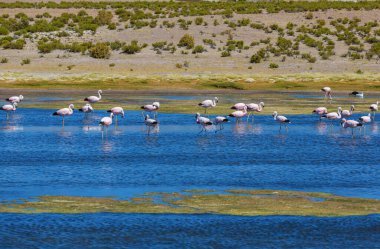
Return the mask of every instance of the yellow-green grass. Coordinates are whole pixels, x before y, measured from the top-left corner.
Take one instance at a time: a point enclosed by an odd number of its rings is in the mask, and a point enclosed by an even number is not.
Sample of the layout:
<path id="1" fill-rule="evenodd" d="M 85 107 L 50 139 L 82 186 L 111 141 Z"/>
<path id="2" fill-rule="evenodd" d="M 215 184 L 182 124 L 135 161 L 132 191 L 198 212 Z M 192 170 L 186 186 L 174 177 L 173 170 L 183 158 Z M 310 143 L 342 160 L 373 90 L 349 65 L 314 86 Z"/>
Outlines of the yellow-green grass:
<path id="1" fill-rule="evenodd" d="M 3 201 L 0 205 L 0 212 L 7 213 L 94 213 L 101 212 L 124 213 L 151 213 L 155 214 L 164 213 L 189 214 L 219 214 L 252 216 L 269 215 L 323 216 L 342 216 L 380 214 L 380 200 L 338 196 L 327 193 L 272 190 L 228 190 L 221 194 L 211 193 L 205 193 L 201 190 L 189 190 L 184 193 L 163 193 L 159 192 L 146 194 L 126 200 L 119 200 L 111 198 L 66 196 L 42 196 L 32 200 Z M 153 200 L 158 198 L 162 201 L 157 203 Z"/>

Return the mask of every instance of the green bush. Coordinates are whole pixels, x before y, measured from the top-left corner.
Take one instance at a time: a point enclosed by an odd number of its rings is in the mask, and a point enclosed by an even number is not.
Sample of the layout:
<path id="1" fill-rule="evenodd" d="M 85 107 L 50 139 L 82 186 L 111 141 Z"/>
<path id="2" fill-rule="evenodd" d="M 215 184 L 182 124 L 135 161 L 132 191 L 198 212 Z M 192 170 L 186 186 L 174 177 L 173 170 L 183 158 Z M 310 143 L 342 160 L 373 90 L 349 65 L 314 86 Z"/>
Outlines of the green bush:
<path id="1" fill-rule="evenodd" d="M 185 34 L 180 40 L 178 44 L 178 47 L 187 47 L 185 48 L 190 49 L 194 48 L 194 40 L 193 36 L 189 35 L 190 34 Z"/>
<path id="2" fill-rule="evenodd" d="M 193 54 L 202 53 L 206 51 L 206 50 L 202 45 L 199 45 L 195 46 L 192 52 Z"/>
<path id="3" fill-rule="evenodd" d="M 262 58 L 260 55 L 256 54 L 255 54 L 251 56 L 250 61 L 251 63 L 255 63 L 257 64 L 261 62 Z"/>
<path id="4" fill-rule="evenodd" d="M 111 54 L 110 51 L 110 47 L 105 43 L 97 43 L 96 45 L 89 49 L 89 53 L 91 57 L 99 59 L 107 59 L 109 58 Z"/>
<path id="5" fill-rule="evenodd" d="M 2 57 L 4 58 L 1 58 L 0 63 L 2 63 L 3 64 L 8 62 L 8 59 L 6 57 Z"/>
<path id="6" fill-rule="evenodd" d="M 107 25 L 111 24 L 113 16 L 113 15 L 110 11 L 100 10 L 95 18 L 95 22 L 100 25 Z"/>
<path id="7" fill-rule="evenodd" d="M 28 58 L 24 59 L 23 59 L 20 64 L 23 65 L 30 64 L 31 62 L 32 61 Z"/>
<path id="8" fill-rule="evenodd" d="M 197 17 L 194 22 L 196 25 L 201 25 L 203 22 L 203 18 L 201 17 Z"/>
<path id="9" fill-rule="evenodd" d="M 129 44 L 124 46 L 123 48 L 123 52 L 128 54 L 132 54 L 139 53 L 145 46 L 146 48 L 146 44 L 142 45 L 140 45 L 139 46 L 138 41 L 134 40 Z"/>
<path id="10" fill-rule="evenodd" d="M 54 40 L 49 42 L 45 42 L 41 40 L 40 42 L 39 40 L 37 47 L 40 53 L 49 53 L 53 51 L 54 50 L 59 49 L 63 49 L 66 47 L 58 40 Z"/>
<path id="11" fill-rule="evenodd" d="M 20 50 L 23 49 L 25 44 L 26 44 L 25 40 L 21 39 L 18 39 L 18 40 L 10 42 L 8 41 L 3 42 L 2 45 L 4 49 L 16 49 Z"/>
<path id="12" fill-rule="evenodd" d="M 5 27 L 4 26 L 0 26 L 0 35 L 8 35 L 9 34 L 9 30 Z"/>
<path id="13" fill-rule="evenodd" d="M 231 56 L 231 55 L 230 51 L 224 50 L 226 51 L 222 51 L 221 56 L 222 57 L 227 57 Z"/>
<path id="14" fill-rule="evenodd" d="M 269 68 L 274 69 L 278 68 L 280 66 L 278 64 L 274 63 L 270 63 L 269 66 Z"/>

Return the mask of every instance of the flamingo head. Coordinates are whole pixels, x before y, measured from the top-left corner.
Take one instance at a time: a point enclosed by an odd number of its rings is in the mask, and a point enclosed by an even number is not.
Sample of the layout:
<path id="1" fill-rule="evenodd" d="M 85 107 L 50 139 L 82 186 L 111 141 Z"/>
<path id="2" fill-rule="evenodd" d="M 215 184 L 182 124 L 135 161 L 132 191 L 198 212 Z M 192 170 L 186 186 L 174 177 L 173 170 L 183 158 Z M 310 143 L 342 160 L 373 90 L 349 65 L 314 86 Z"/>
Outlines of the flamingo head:
<path id="1" fill-rule="evenodd" d="M 274 111 L 272 115 L 273 117 L 279 114 L 278 113 L 277 111 L 276 111 Z"/>
<path id="2" fill-rule="evenodd" d="M 24 96 L 23 98 L 23 95 L 20 95 L 19 98 L 21 100 L 23 100 Z"/>
<path id="3" fill-rule="evenodd" d="M 263 108 L 265 106 L 264 102 L 260 102 L 259 105 L 261 105 Z"/>
<path id="4" fill-rule="evenodd" d="M 102 94 L 102 90 L 98 90 L 98 93 L 101 94 Z"/>
<path id="5" fill-rule="evenodd" d="M 200 113 L 196 113 L 195 117 L 197 120 L 200 116 Z"/>
<path id="6" fill-rule="evenodd" d="M 345 123 L 347 120 L 344 118 L 343 118 L 340 123 L 341 125 Z"/>
<path id="7" fill-rule="evenodd" d="M 74 109 L 74 104 L 70 104 L 69 107 L 70 109 Z"/>
<path id="8" fill-rule="evenodd" d="M 160 103 L 158 102 L 153 102 L 152 105 L 157 107 L 158 109 L 160 107 Z"/>
<path id="9" fill-rule="evenodd" d="M 218 98 L 218 97 L 215 97 L 214 99 L 217 104 L 219 99 Z"/>
<path id="10" fill-rule="evenodd" d="M 114 115 L 111 111 L 110 118 L 113 119 Z"/>
<path id="11" fill-rule="evenodd" d="M 148 120 L 150 117 L 148 114 L 145 116 L 145 120 Z"/>
<path id="12" fill-rule="evenodd" d="M 353 105 L 351 105 L 351 109 L 354 110 L 355 110 L 355 106 Z"/>

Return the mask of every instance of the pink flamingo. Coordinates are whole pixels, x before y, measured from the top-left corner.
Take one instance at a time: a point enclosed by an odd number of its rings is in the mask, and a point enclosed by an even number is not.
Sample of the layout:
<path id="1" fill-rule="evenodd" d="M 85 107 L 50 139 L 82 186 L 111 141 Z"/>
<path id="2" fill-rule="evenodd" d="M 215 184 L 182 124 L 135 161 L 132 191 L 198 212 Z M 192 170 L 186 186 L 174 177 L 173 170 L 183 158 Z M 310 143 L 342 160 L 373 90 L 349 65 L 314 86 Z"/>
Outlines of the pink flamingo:
<path id="1" fill-rule="evenodd" d="M 106 129 L 106 137 L 108 134 L 108 128 L 112 123 L 113 118 L 114 114 L 112 112 L 109 117 L 104 117 L 100 120 L 99 125 L 102 126 L 102 139 L 104 134 L 104 126 Z"/>
<path id="2" fill-rule="evenodd" d="M 320 90 L 325 93 L 325 99 L 327 99 L 327 98 L 331 100 L 332 100 L 332 96 L 331 92 L 332 94 L 332 89 L 329 87 L 324 87 Z"/>
<path id="3" fill-rule="evenodd" d="M 6 99 L 6 101 L 10 102 L 11 103 L 20 103 L 23 99 L 24 98 L 23 95 L 18 95 L 20 96 L 13 96 Z"/>
<path id="4" fill-rule="evenodd" d="M 160 107 L 160 103 L 158 102 L 153 102 L 152 104 L 148 104 L 148 105 L 141 106 L 141 109 L 145 110 L 142 112 L 143 117 L 145 118 L 145 114 L 144 112 L 155 112 L 154 118 L 156 118 L 157 114 L 157 111 Z"/>
<path id="5" fill-rule="evenodd" d="M 253 103 L 247 104 L 247 112 L 248 110 L 247 123 L 248 121 L 250 116 L 252 115 L 252 122 L 254 118 L 252 112 L 261 112 L 263 109 L 265 105 L 264 106 L 264 102 L 260 102 L 259 104 Z"/>
<path id="6" fill-rule="evenodd" d="M 344 118 L 346 118 L 350 117 L 355 109 L 355 106 L 353 105 L 352 104 L 350 110 L 344 110 L 341 112 L 341 116 Z"/>
<path id="7" fill-rule="evenodd" d="M 216 105 L 218 102 L 218 97 L 214 97 L 214 99 L 212 100 L 205 100 L 198 104 L 198 106 L 200 106 L 204 108 L 205 108 L 205 114 L 207 113 L 207 109 L 209 108 L 216 107 Z"/>
<path id="8" fill-rule="evenodd" d="M 213 124 L 209 118 L 203 117 L 199 114 L 201 113 L 197 113 L 195 117 L 196 119 L 196 123 L 201 125 L 202 129 L 201 129 L 200 133 L 208 131 L 206 129 L 207 127 L 212 125 Z"/>
<path id="9" fill-rule="evenodd" d="M 244 107 L 246 107 L 246 104 L 244 103 L 237 103 L 230 108 L 230 109 L 239 110 L 244 110 Z"/>
<path id="10" fill-rule="evenodd" d="M 314 109 L 312 113 L 319 115 L 320 121 L 322 117 L 322 115 L 329 113 L 327 111 L 327 108 L 325 107 L 319 107 L 315 109 Z"/>
<path id="11" fill-rule="evenodd" d="M 358 121 L 364 126 L 362 126 L 363 128 L 363 132 L 365 132 L 365 124 L 370 123 L 371 121 L 371 113 L 370 113 L 366 116 L 364 116 L 360 117 Z"/>
<path id="12" fill-rule="evenodd" d="M 98 96 L 90 96 L 85 98 L 84 101 L 88 101 L 90 103 L 95 103 L 100 101 L 102 97 L 101 94 L 102 94 L 102 90 L 98 90 Z"/>
<path id="13" fill-rule="evenodd" d="M 154 128 L 156 133 L 158 132 L 157 128 L 159 123 L 158 122 L 157 120 L 150 118 L 148 114 L 145 117 L 144 122 L 145 124 L 148 128 L 148 137 L 150 134 L 151 127 L 153 127 Z"/>
<path id="14" fill-rule="evenodd" d="M 9 113 L 12 111 L 16 111 L 17 102 L 12 102 L 12 104 L 7 104 L 2 106 L 1 109 L 1 110 L 6 112 L 6 119 L 9 119 Z"/>
<path id="15" fill-rule="evenodd" d="M 232 112 L 233 113 L 229 114 L 229 117 L 234 117 L 236 120 L 236 122 L 240 122 L 243 117 L 247 115 L 247 106 L 245 106 L 242 112 L 241 110 L 240 110 Z"/>
<path id="16" fill-rule="evenodd" d="M 117 127 L 118 121 L 117 117 L 120 116 L 118 115 L 122 116 L 123 119 L 124 117 L 124 111 L 122 107 L 114 107 L 109 110 L 107 110 L 107 112 L 112 113 L 113 113 L 116 118 L 115 119 L 115 123 Z"/>
<path id="17" fill-rule="evenodd" d="M 89 113 L 93 112 L 94 110 L 92 106 L 88 103 L 86 104 L 81 108 L 80 107 L 79 111 L 85 113 L 87 115 Z"/>
<path id="18" fill-rule="evenodd" d="M 376 104 L 371 104 L 369 108 L 372 113 L 373 119 L 374 121 L 375 117 L 375 112 L 379 111 L 378 110 L 379 101 L 377 101 Z"/>
<path id="19" fill-rule="evenodd" d="M 274 120 L 280 123 L 280 127 L 279 131 L 281 131 L 283 123 L 285 126 L 287 132 L 288 130 L 288 124 L 291 123 L 289 119 L 284 116 L 278 115 L 278 113 L 276 110 L 272 115 Z"/>
<path id="20" fill-rule="evenodd" d="M 214 124 L 217 128 L 218 127 L 220 128 L 216 130 L 215 133 L 218 131 L 220 131 L 224 129 L 224 126 L 223 125 L 229 121 L 228 118 L 227 118 L 223 116 L 217 116 L 216 118 L 215 116 Z"/>
<path id="21" fill-rule="evenodd" d="M 65 116 L 69 116 L 73 114 L 74 109 L 74 105 L 72 104 L 70 104 L 68 108 L 64 108 L 60 109 L 53 113 L 54 116 L 61 116 L 62 118 L 62 126 L 64 126 L 64 118 Z"/>
<path id="22" fill-rule="evenodd" d="M 330 126 L 332 126 L 332 121 L 335 120 L 339 119 L 341 118 L 341 114 L 342 110 L 341 107 L 338 107 L 338 112 L 333 112 L 325 114 L 324 114 L 320 117 L 325 118 L 327 118 L 325 119 L 331 120 Z"/>
<path id="23" fill-rule="evenodd" d="M 359 122 L 354 120 L 346 120 L 344 117 L 341 121 L 341 126 L 346 129 L 347 128 L 351 128 L 352 132 L 352 136 L 354 135 L 353 130 L 355 128 L 363 126 L 362 123 Z"/>

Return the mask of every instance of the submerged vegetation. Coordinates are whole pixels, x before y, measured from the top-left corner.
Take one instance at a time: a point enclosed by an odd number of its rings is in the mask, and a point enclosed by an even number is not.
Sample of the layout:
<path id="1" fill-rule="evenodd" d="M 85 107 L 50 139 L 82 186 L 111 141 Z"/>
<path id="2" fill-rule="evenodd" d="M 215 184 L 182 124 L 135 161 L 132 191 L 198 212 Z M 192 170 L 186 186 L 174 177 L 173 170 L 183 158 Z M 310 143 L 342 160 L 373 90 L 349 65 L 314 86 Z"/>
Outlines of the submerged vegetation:
<path id="1" fill-rule="evenodd" d="M 254 216 L 265 215 L 287 215 L 310 216 L 343 216 L 376 214 L 380 214 L 380 201 L 369 199 L 338 196 L 326 193 L 271 190 L 228 190 L 223 193 L 217 193 L 210 190 L 204 192 L 201 190 L 188 190 L 182 193 L 147 193 L 141 196 L 135 197 L 128 200 L 120 200 L 108 198 L 65 196 L 44 196 L 31 200 L 3 201 L 0 205 L 0 212 L 25 213 L 91 213 L 102 212 L 125 213 L 168 213 L 191 214 L 220 214 Z"/>

